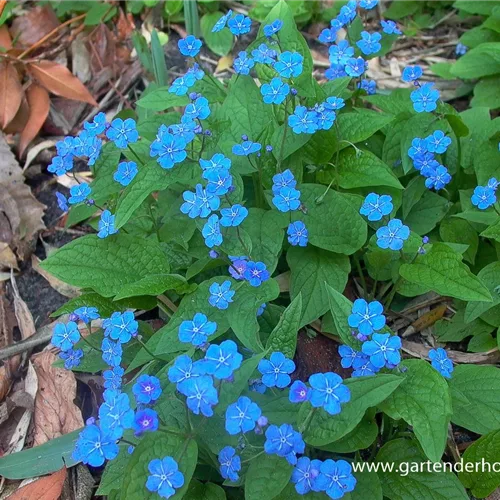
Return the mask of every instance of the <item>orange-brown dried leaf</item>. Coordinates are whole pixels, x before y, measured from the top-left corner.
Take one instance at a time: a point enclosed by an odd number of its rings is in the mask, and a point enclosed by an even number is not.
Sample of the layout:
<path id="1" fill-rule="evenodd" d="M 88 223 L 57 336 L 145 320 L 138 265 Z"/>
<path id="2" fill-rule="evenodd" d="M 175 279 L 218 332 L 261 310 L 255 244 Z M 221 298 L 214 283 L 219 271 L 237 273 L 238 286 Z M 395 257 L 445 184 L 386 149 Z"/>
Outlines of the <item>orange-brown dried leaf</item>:
<path id="1" fill-rule="evenodd" d="M 49 91 L 57 95 L 74 100 L 86 102 L 97 107 L 97 103 L 88 90 L 66 67 L 52 61 L 46 61 L 44 60 L 37 63 L 29 63 L 28 70 L 35 79 L 44 87 Z"/>
<path id="2" fill-rule="evenodd" d="M 48 115 L 50 107 L 50 98 L 46 89 L 38 84 L 32 84 L 26 91 L 26 95 L 29 108 L 29 118 L 25 128 L 21 134 L 19 146 L 19 150 L 20 156 L 22 156 L 26 148 L 33 139 L 35 138 L 42 127 Z"/>
<path id="3" fill-rule="evenodd" d="M 29 47 L 36 43 L 58 26 L 60 23 L 54 11 L 50 5 L 37 6 L 30 10 L 25 14 L 14 18 L 10 31 L 13 37 L 16 41 L 17 46 Z"/>
<path id="4" fill-rule="evenodd" d="M 417 333 L 435 324 L 438 320 L 442 319 L 448 307 L 445 303 L 435 308 L 424 314 L 411 324 Z"/>
<path id="5" fill-rule="evenodd" d="M 14 134 L 22 132 L 26 125 L 29 117 L 29 107 L 27 103 L 27 100 L 23 92 L 23 97 L 19 108 L 14 118 L 2 131 L 6 134 Z"/>
<path id="6" fill-rule="evenodd" d="M 0 27 L 0 47 L 1 47 L 6 50 L 6 51 L 11 49 L 12 47 L 12 40 L 10 34 L 6 25 L 5 24 L 1 26 Z"/>
<path id="7" fill-rule="evenodd" d="M 65 467 L 49 476 L 43 477 L 19 489 L 7 498 L 10 500 L 56 500 L 61 496 L 67 472 Z"/>
<path id="8" fill-rule="evenodd" d="M 83 427 L 83 420 L 80 409 L 73 402 L 76 396 L 76 380 L 73 372 L 52 366 L 58 357 L 53 352 L 46 350 L 32 357 L 32 361 L 38 377 L 39 389 L 35 399 L 34 426 L 34 447 L 50 440 Z"/>
<path id="9" fill-rule="evenodd" d="M 12 64 L 8 62 L 2 62 L 0 65 L 0 127 L 5 128 L 15 117 L 19 109 L 24 94 L 18 73 Z"/>

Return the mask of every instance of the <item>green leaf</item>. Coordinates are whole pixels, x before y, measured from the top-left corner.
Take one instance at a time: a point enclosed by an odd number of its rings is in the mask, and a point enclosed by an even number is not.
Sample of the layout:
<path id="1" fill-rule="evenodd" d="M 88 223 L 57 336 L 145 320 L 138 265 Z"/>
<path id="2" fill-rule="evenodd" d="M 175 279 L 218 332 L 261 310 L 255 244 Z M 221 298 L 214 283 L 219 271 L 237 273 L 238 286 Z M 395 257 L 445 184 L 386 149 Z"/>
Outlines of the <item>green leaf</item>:
<path id="1" fill-rule="evenodd" d="M 411 179 L 404 191 L 402 200 L 403 216 L 404 221 L 412 209 L 419 201 L 423 196 L 427 189 L 425 185 L 425 180 L 422 176 L 418 176 Z"/>
<path id="2" fill-rule="evenodd" d="M 284 459 L 275 455 L 269 455 L 265 454 L 257 459 L 250 462 L 245 482 L 245 500 L 259 500 L 275 498 L 285 487 L 289 481 L 294 468 Z"/>
<path id="3" fill-rule="evenodd" d="M 458 0 L 454 2 L 453 7 L 471 14 L 475 14 L 490 15 L 496 4 L 488 0 Z"/>
<path id="4" fill-rule="evenodd" d="M 188 283 L 183 276 L 176 274 L 152 274 L 154 275 L 149 275 L 134 283 L 131 283 L 121 288 L 120 292 L 116 295 L 115 300 L 136 296 L 147 295 L 156 296 L 161 294 L 168 290 L 176 289 Z"/>
<path id="5" fill-rule="evenodd" d="M 141 107 L 147 109 L 154 111 L 164 111 L 172 107 L 180 107 L 185 106 L 190 102 L 188 97 L 186 95 L 180 96 L 169 92 L 169 87 L 160 87 L 147 94 L 146 96 L 138 100 L 136 104 Z"/>
<path id="6" fill-rule="evenodd" d="M 135 283 L 152 274 L 163 273 L 167 274 L 169 270 L 168 263 L 163 252 L 158 244 L 152 241 L 126 234 L 119 234 L 102 240 L 95 235 L 88 235 L 73 241 L 51 254 L 46 260 L 41 263 L 42 268 L 61 280 L 72 285 L 84 288 L 91 288 L 103 296 L 108 297 L 118 294 L 125 285 Z"/>
<path id="7" fill-rule="evenodd" d="M 17 480 L 50 474 L 59 470 L 63 467 L 70 467 L 79 463 L 73 460 L 72 454 L 81 429 L 72 432 L 51 440 L 44 444 L 9 455 L 0 458 L 0 475 L 6 479 Z"/>
<path id="8" fill-rule="evenodd" d="M 305 224 L 309 232 L 309 243 L 320 248 L 334 252 L 350 255 L 362 247 L 366 240 L 367 232 L 367 225 L 359 213 L 359 208 L 354 207 L 352 195 L 337 192 L 330 189 L 326 191 L 324 186 L 313 184 L 302 184 L 301 189 L 301 200 L 307 211 L 303 218 Z M 320 203 L 316 201 L 322 196 Z"/>
<path id="9" fill-rule="evenodd" d="M 374 105 L 386 113 L 394 115 L 406 115 L 406 119 L 410 115 L 414 114 L 413 106 L 410 97 L 412 89 L 395 89 L 389 94 L 378 94 L 363 96 L 363 100 L 364 100 Z"/>
<path id="10" fill-rule="evenodd" d="M 487 334 L 493 331 L 494 327 L 486 323 L 480 319 L 476 319 L 467 324 L 464 317 L 465 309 L 461 308 L 450 318 L 439 320 L 434 326 L 434 333 L 440 342 L 459 342 L 468 337 L 478 335 Z"/>
<path id="11" fill-rule="evenodd" d="M 226 494 L 223 488 L 216 484 L 208 482 L 204 483 L 200 483 L 199 481 L 192 480 L 189 486 L 189 488 L 184 497 L 185 500 L 226 500 Z"/>
<path id="12" fill-rule="evenodd" d="M 455 474 L 449 471 L 430 472 L 429 468 L 425 466 L 427 459 L 423 454 L 416 441 L 399 438 L 386 443 L 380 450 L 376 458 L 376 462 L 382 464 L 394 464 L 394 468 L 390 470 L 383 470 L 381 466 L 378 471 L 382 486 L 384 496 L 392 500 L 442 500 L 446 499 L 461 500 L 468 500 L 468 496 Z M 423 471 L 419 472 L 420 466 Z"/>
<path id="13" fill-rule="evenodd" d="M 117 11 L 116 7 L 111 7 L 103 3 L 95 3 L 86 14 L 84 21 L 84 26 L 94 26 L 100 24 L 101 22 L 105 23 L 111 19 L 115 16 Z"/>
<path id="14" fill-rule="evenodd" d="M 344 343 L 359 351 L 361 350 L 361 343 L 353 337 L 351 329 L 348 324 L 348 317 L 351 313 L 352 307 L 352 303 L 349 299 L 327 284 L 326 289 L 328 295 L 329 305 L 336 331 Z"/>
<path id="15" fill-rule="evenodd" d="M 196 441 L 158 430 L 154 433 L 146 434 L 135 448 L 125 471 L 120 491 L 120 499 L 127 500 L 132 498 L 153 499 L 158 497 L 157 493 L 150 492 L 146 487 L 146 480 L 149 475 L 148 466 L 151 460 L 170 456 L 178 462 L 179 470 L 184 476 L 184 485 L 170 498 L 181 499 L 187 490 L 197 463 L 198 449 Z"/>
<path id="16" fill-rule="evenodd" d="M 500 243 L 500 218 L 480 234 L 483 237 L 495 240 L 495 241 Z"/>
<path id="17" fill-rule="evenodd" d="M 432 461 L 436 462 L 440 460 L 445 448 L 449 422 L 452 412 L 452 407 L 449 389 L 445 380 L 430 364 L 423 360 L 405 360 L 401 364 L 406 370 L 402 376 L 403 382 L 382 405 L 382 409 L 392 418 L 397 419 L 402 418 L 411 426 L 425 453 Z"/>
<path id="18" fill-rule="evenodd" d="M 466 260 L 472 264 L 474 263 L 479 243 L 479 239 L 477 233 L 473 228 L 470 223 L 462 219 L 454 218 L 448 218 L 443 220 L 439 229 L 440 235 L 443 241 L 454 243 L 460 243 L 468 245 L 468 248 L 464 255 L 465 260 Z"/>
<path id="19" fill-rule="evenodd" d="M 430 133 L 432 125 L 436 124 L 434 116 L 429 113 L 418 113 L 418 114 L 409 119 L 404 126 L 402 132 L 400 145 L 401 145 L 401 157 L 403 169 L 405 174 L 411 171 L 413 167 L 413 160 L 408 156 L 408 152 L 417 130 L 419 137 L 426 137 Z"/>
<path id="20" fill-rule="evenodd" d="M 448 211 L 451 205 L 447 199 L 431 191 L 427 190 L 412 208 L 405 220 L 405 224 L 409 226 L 411 230 L 421 236 L 422 236 L 430 232 L 444 217 Z"/>
<path id="21" fill-rule="evenodd" d="M 283 313 L 278 324 L 271 333 L 266 344 L 266 351 L 271 352 L 278 351 L 283 353 L 288 358 L 293 359 L 295 353 L 297 341 L 297 337 L 300 326 L 300 322 L 302 315 L 302 294 L 300 291 Z"/>
<path id="22" fill-rule="evenodd" d="M 340 138 L 344 141 L 348 141 L 353 143 L 357 143 L 365 140 L 372 136 L 376 132 L 390 123 L 394 120 L 395 116 L 390 114 L 381 113 L 362 108 L 363 109 L 356 109 L 352 112 L 340 113 L 337 119 L 337 123 L 340 131 Z M 346 143 L 340 143 L 340 149 L 350 146 Z"/>
<path id="23" fill-rule="evenodd" d="M 419 256 L 414 264 L 403 264 L 400 268 L 399 272 L 402 277 L 411 283 L 424 286 L 440 294 L 471 301 L 492 301 L 491 294 L 482 282 L 470 272 L 468 268 L 462 261 L 461 255 L 457 253 L 448 246 L 442 243 L 435 243 L 430 251 L 424 255 Z"/>
<path id="24" fill-rule="evenodd" d="M 498 90 L 500 83 L 500 79 L 499 75 L 494 77 L 484 78 L 477 83 L 474 88 L 474 96 L 471 102 L 471 106 L 476 107 L 486 106 L 492 109 L 496 109 L 500 107 L 500 94 Z"/>
<path id="25" fill-rule="evenodd" d="M 452 396 L 453 409 L 452 422 L 455 424 L 478 434 L 485 434 L 500 428 L 500 369 L 490 366 L 457 365 L 449 382 Z"/>
<path id="26" fill-rule="evenodd" d="M 371 377 L 350 378 L 343 381 L 349 387 L 351 394 L 350 402 L 342 405 L 342 412 L 336 415 L 331 415 L 322 409 L 316 409 L 308 429 L 303 435 L 305 442 L 313 446 L 323 446 L 338 440 L 350 433 L 362 419 L 367 409 L 378 405 L 383 401 L 403 382 L 402 378 L 395 375 L 381 374 Z M 311 407 L 307 403 L 300 406 L 298 417 L 299 427 L 304 423 L 309 414 Z"/>
<path id="27" fill-rule="evenodd" d="M 97 307 L 98 310 L 101 317 L 109 317 L 114 311 L 124 311 L 127 307 L 119 303 L 114 302 L 110 299 L 105 298 L 94 292 L 90 292 L 81 295 L 70 300 L 60 308 L 50 315 L 52 317 L 58 317 L 64 314 L 71 314 L 75 309 L 86 306 L 87 307 Z"/>
<path id="28" fill-rule="evenodd" d="M 350 189 L 369 186 L 387 186 L 399 189 L 403 189 L 403 187 L 390 168 L 379 158 L 369 151 L 362 151 L 360 155 L 352 148 L 346 149 L 340 155 L 338 168 L 339 182 L 340 186 L 345 189 Z"/>
<path id="29" fill-rule="evenodd" d="M 382 500 L 383 498 L 382 486 L 379 478 L 376 472 L 368 471 L 353 471 L 353 474 L 357 481 L 355 489 L 351 492 L 345 495 L 345 500 L 364 500 L 368 499 L 373 500 Z"/>
<path id="30" fill-rule="evenodd" d="M 205 14 L 201 19 L 201 33 L 209 49 L 216 54 L 220 56 L 225 56 L 230 52 L 233 45 L 233 40 L 234 38 L 231 32 L 227 28 L 213 34 L 212 29 L 215 24 L 224 14 L 218 11 Z"/>
<path id="31" fill-rule="evenodd" d="M 403 115 L 394 120 L 387 128 L 386 136 L 383 144 L 382 155 L 382 161 L 391 167 L 394 168 L 401 164 L 401 143 L 404 127 L 408 119 L 405 115 Z"/>
<path id="32" fill-rule="evenodd" d="M 470 50 L 455 63 L 451 69 L 452 74 L 456 77 L 464 79 L 477 79 L 483 77 L 500 73 L 500 43 L 492 42 L 494 43 L 484 43 Z"/>
<path id="33" fill-rule="evenodd" d="M 322 316 L 329 308 L 329 300 L 325 283 L 337 290 L 343 291 L 346 285 L 350 268 L 350 262 L 346 256 L 332 253 L 309 245 L 303 248 L 299 247 L 291 247 L 287 253 L 287 261 L 291 271 L 290 286 L 290 295 L 293 300 L 301 293 L 304 307 L 300 323 L 300 327 L 308 324 Z"/>
<path id="34" fill-rule="evenodd" d="M 497 341 L 490 333 L 484 332 L 483 333 L 473 336 L 469 342 L 467 347 L 467 351 L 473 353 L 485 352 L 493 350 L 497 347 Z"/>
<path id="35" fill-rule="evenodd" d="M 459 473 L 459 477 L 463 485 L 470 489 L 475 498 L 484 498 L 491 494 L 500 484 L 500 470 L 494 471 L 498 466 L 498 458 L 500 455 L 500 429 L 483 436 L 467 448 L 463 456 L 463 465 L 464 469 Z M 483 462 L 491 465 L 478 468 L 477 465 Z M 467 471 L 467 464 L 472 464 L 471 471 Z"/>
<path id="36" fill-rule="evenodd" d="M 500 285 L 500 262 L 492 262 L 486 266 L 478 273 L 478 277 L 481 281 L 488 289 L 493 299 L 493 302 L 469 302 L 466 307 L 465 312 L 465 321 L 468 323 L 479 317 L 500 303 L 500 294 L 494 290 Z"/>
<path id="37" fill-rule="evenodd" d="M 124 474 L 127 466 L 130 459 L 130 455 L 127 450 L 128 446 L 120 446 L 120 450 L 118 456 L 114 459 L 108 462 L 101 477 L 96 495 L 108 495 L 111 491 L 120 489 Z"/>

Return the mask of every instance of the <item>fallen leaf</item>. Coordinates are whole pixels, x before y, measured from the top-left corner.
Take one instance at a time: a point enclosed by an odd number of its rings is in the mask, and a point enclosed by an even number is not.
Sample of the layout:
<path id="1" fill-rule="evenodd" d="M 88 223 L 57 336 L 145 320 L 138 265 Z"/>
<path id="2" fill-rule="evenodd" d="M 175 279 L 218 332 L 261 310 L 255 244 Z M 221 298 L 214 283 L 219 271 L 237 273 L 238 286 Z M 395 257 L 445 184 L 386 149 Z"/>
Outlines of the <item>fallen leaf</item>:
<path id="1" fill-rule="evenodd" d="M 36 43 L 60 24 L 60 23 L 54 11 L 50 5 L 37 6 L 20 16 L 16 16 L 13 21 L 10 30 L 12 36 L 16 41 L 18 46 L 28 47 Z"/>
<path id="2" fill-rule="evenodd" d="M 34 270 L 48 281 L 52 288 L 62 295 L 68 298 L 73 298 L 80 295 L 79 289 L 60 280 L 44 270 L 40 265 L 41 260 L 35 255 L 32 255 L 32 267 Z"/>
<path id="3" fill-rule="evenodd" d="M 10 248 L 8 243 L 0 241 L 0 269 L 9 269 L 11 268 L 18 269 L 16 257 Z"/>
<path id="4" fill-rule="evenodd" d="M 65 467 L 57 472 L 34 481 L 29 484 L 18 489 L 18 490 L 8 497 L 9 500 L 56 500 L 61 496 L 65 480 L 66 480 L 67 472 Z"/>
<path id="5" fill-rule="evenodd" d="M 217 66 L 215 70 L 215 74 L 220 72 L 225 71 L 232 67 L 233 61 L 233 57 L 232 55 L 228 55 L 220 58 L 218 62 Z"/>
<path id="6" fill-rule="evenodd" d="M 29 107 L 29 116 L 27 124 L 20 136 L 19 149 L 19 155 L 23 156 L 25 150 L 31 141 L 35 138 L 42 127 L 48 115 L 50 107 L 50 100 L 49 95 L 46 89 L 34 83 L 26 89 L 26 96 Z"/>
<path id="7" fill-rule="evenodd" d="M 23 168 L 23 172 L 25 171 L 37 156 L 39 153 L 47 149 L 54 147 L 58 140 L 46 140 L 41 142 L 30 148 L 26 156 L 26 160 Z"/>
<path id="8" fill-rule="evenodd" d="M 136 29 L 133 17 L 134 16 L 130 13 L 125 14 L 123 9 L 119 8 L 119 17 L 116 23 L 117 37 L 120 41 L 125 41 L 129 39 L 133 31 Z"/>
<path id="9" fill-rule="evenodd" d="M 109 28 L 102 22 L 91 34 L 88 38 L 88 43 L 91 55 L 90 62 L 93 74 L 95 75 L 105 68 L 113 69 L 116 59 L 116 46 L 113 35 Z"/>
<path id="10" fill-rule="evenodd" d="M 7 27 L 4 23 L 0 28 L 0 47 L 5 48 L 3 49 L 8 50 L 12 48 L 12 40 L 9 32 Z"/>
<path id="11" fill-rule="evenodd" d="M 48 349 L 32 357 L 39 382 L 39 390 L 35 399 L 34 426 L 34 441 L 33 446 L 37 446 L 55 438 L 81 428 L 84 424 L 80 409 L 72 402 L 76 396 L 76 380 L 73 372 L 52 366 L 57 359 L 56 355 Z"/>
<path id="12" fill-rule="evenodd" d="M 72 61 L 72 67 L 73 73 L 82 83 L 86 83 L 91 79 L 92 75 L 90 64 L 90 53 L 86 46 L 86 40 L 87 34 L 80 32 L 71 45 Z"/>
<path id="13" fill-rule="evenodd" d="M 24 340 L 28 338 L 33 335 L 36 331 L 35 324 L 31 313 L 27 305 L 20 295 L 17 287 L 16 280 L 12 274 L 11 281 L 11 285 L 13 290 L 14 300 L 14 306 L 15 314 L 22 339 Z"/>
<path id="14" fill-rule="evenodd" d="M 417 332 L 421 331 L 435 324 L 439 320 L 443 317 L 448 308 L 448 304 L 442 304 L 433 309 L 419 317 L 417 320 L 412 323 L 413 329 Z"/>
<path id="15" fill-rule="evenodd" d="M 9 62 L 0 62 L 0 127 L 3 128 L 13 120 L 19 109 L 23 96 L 23 90 L 19 76 L 13 64 Z"/>
<path id="16" fill-rule="evenodd" d="M 7 126 L 2 130 L 6 134 L 16 134 L 22 132 L 27 123 L 29 116 L 29 108 L 26 97 L 23 92 L 23 97 L 19 108 L 15 116 Z"/>
<path id="17" fill-rule="evenodd" d="M 67 98 L 88 103 L 97 107 L 97 103 L 84 85 L 65 67 L 52 61 L 43 60 L 37 63 L 31 63 L 27 65 L 29 71 L 32 75 L 43 86 L 49 91 L 57 95 Z"/>

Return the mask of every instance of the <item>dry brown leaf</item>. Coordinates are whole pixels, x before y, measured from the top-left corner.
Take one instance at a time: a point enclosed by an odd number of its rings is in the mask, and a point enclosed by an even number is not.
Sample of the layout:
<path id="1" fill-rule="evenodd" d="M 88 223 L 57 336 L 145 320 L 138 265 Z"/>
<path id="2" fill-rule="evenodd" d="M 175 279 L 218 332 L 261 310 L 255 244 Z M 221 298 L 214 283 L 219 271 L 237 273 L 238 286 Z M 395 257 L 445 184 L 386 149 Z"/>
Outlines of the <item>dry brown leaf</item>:
<path id="1" fill-rule="evenodd" d="M 12 40 L 9 32 L 7 27 L 4 23 L 0 28 L 0 47 L 5 48 L 3 49 L 8 50 L 12 48 Z"/>
<path id="2" fill-rule="evenodd" d="M 83 84 L 88 83 L 92 76 L 90 65 L 90 53 L 86 46 L 86 39 L 88 35 L 85 33 L 79 33 L 71 45 L 72 61 L 72 72 Z"/>
<path id="3" fill-rule="evenodd" d="M 225 71 L 232 67 L 233 61 L 233 57 L 232 55 L 228 55 L 220 58 L 217 65 L 215 69 L 215 73 L 219 73 L 220 72 Z"/>
<path id="4" fill-rule="evenodd" d="M 29 47 L 37 42 L 59 25 L 60 23 L 54 11 L 50 5 L 36 6 L 23 15 L 14 17 L 10 31 L 12 35 L 17 41 L 17 46 Z"/>
<path id="5" fill-rule="evenodd" d="M 33 446 L 37 446 L 55 438 L 83 427 L 83 420 L 80 409 L 72 402 L 76 396 L 76 380 L 73 372 L 52 366 L 57 359 L 56 355 L 48 349 L 32 358 L 39 382 L 39 390 L 35 400 L 34 425 L 34 441 Z"/>
<path id="6" fill-rule="evenodd" d="M 4 128 L 8 124 L 14 119 L 20 107 L 23 96 L 23 90 L 19 76 L 13 64 L 6 62 L 0 62 L 0 127 Z"/>
<path id="7" fill-rule="evenodd" d="M 23 97 L 19 108 L 14 118 L 3 130 L 5 134 L 16 134 L 22 132 L 27 123 L 29 116 L 29 107 L 27 103 L 27 100 L 23 92 Z"/>
<path id="8" fill-rule="evenodd" d="M 28 65 L 28 70 L 32 75 L 43 86 L 49 91 L 55 94 L 66 98 L 89 103 L 94 106 L 97 106 L 97 103 L 88 90 L 67 68 L 52 61 L 41 61 L 37 63 L 32 63 Z"/>
<path id="9" fill-rule="evenodd" d="M 9 500 L 57 500 L 61 495 L 67 474 L 66 467 L 48 476 L 43 477 L 19 489 L 7 498 Z"/>
<path id="10" fill-rule="evenodd" d="M 35 138 L 42 127 L 48 115 L 50 107 L 50 100 L 49 95 L 46 89 L 36 84 L 31 84 L 26 92 L 26 96 L 29 107 L 29 116 L 27 125 L 21 133 L 19 147 L 19 155 L 23 156 L 24 151 L 31 141 Z"/>
<path id="11" fill-rule="evenodd" d="M 23 167 L 23 173 L 28 168 L 33 161 L 42 151 L 55 147 L 55 144 L 59 141 L 54 139 L 42 141 L 33 146 L 28 150 L 25 163 Z"/>
<path id="12" fill-rule="evenodd" d="M 79 289 L 60 280 L 44 270 L 40 265 L 41 260 L 35 255 L 32 255 L 32 267 L 36 272 L 42 276 L 48 281 L 52 288 L 62 295 L 68 298 L 72 298 L 76 297 L 80 295 Z"/>
<path id="13" fill-rule="evenodd" d="M 18 269 L 16 257 L 10 248 L 8 243 L 0 241 L 0 269 L 12 269 L 10 268 Z"/>
<path id="14" fill-rule="evenodd" d="M 89 49 L 91 57 L 90 58 L 90 64 L 94 75 L 98 74 L 103 68 L 110 69 L 113 75 L 113 67 L 117 61 L 116 54 L 116 45 L 113 34 L 109 28 L 102 22 L 91 34 L 88 38 Z"/>
<path id="15" fill-rule="evenodd" d="M 36 331 L 35 324 L 31 313 L 27 305 L 20 295 L 17 287 L 16 280 L 12 274 L 11 281 L 11 285 L 13 290 L 14 298 L 14 308 L 17 321 L 19 329 L 21 333 L 22 340 L 26 339 L 33 335 Z"/>

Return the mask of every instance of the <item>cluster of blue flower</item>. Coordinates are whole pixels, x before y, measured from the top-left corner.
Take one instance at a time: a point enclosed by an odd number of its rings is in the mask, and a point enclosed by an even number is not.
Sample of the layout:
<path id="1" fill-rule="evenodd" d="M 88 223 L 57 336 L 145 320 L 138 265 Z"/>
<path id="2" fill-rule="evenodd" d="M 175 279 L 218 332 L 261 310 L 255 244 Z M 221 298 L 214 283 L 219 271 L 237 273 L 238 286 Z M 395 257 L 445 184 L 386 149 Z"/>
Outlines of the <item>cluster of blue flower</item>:
<path id="1" fill-rule="evenodd" d="M 481 210 L 484 210 L 494 205 L 497 201 L 496 192 L 500 183 L 498 182 L 496 178 L 490 178 L 486 186 L 477 186 L 474 190 L 471 200 L 472 204 Z"/>
<path id="2" fill-rule="evenodd" d="M 414 84 L 417 88 L 411 94 L 411 99 L 413 103 L 414 110 L 418 112 L 433 112 L 437 107 L 437 102 L 440 96 L 439 91 L 433 87 L 433 83 L 428 82 L 421 85 L 418 79 L 422 76 L 423 72 L 421 67 L 417 65 L 413 66 L 408 66 L 403 70 L 402 79 L 405 82 Z"/>
<path id="3" fill-rule="evenodd" d="M 425 178 L 425 186 L 430 189 L 434 189 L 437 191 L 444 188 L 451 180 L 451 176 L 448 172 L 447 168 L 437 161 L 435 155 L 445 153 L 453 140 L 440 130 L 436 130 L 430 135 L 423 139 L 418 137 L 413 139 L 412 144 L 408 151 L 408 155 L 413 161 L 414 168 Z"/>

